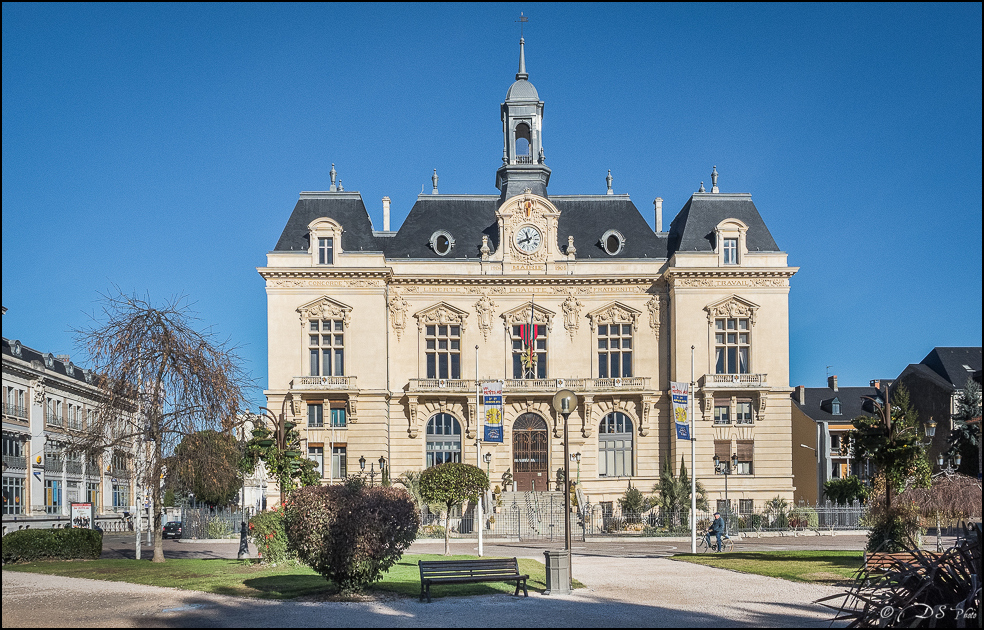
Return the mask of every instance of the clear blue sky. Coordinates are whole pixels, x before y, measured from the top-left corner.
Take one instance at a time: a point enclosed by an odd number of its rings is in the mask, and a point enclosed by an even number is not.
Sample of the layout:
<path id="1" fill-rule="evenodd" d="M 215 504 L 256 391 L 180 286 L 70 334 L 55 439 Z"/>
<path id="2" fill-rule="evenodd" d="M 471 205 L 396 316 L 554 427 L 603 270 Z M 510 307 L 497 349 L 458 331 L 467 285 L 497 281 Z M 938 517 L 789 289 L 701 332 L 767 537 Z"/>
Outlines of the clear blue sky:
<path id="1" fill-rule="evenodd" d="M 362 193 L 375 225 L 381 227 L 381 196 L 391 197 L 397 227 L 436 167 L 442 193 L 496 193 L 493 178 L 501 157 L 500 105 L 517 69 L 520 10 L 526 13 L 527 68 L 545 106 L 544 144 L 553 194 L 603 193 L 608 168 L 617 193 L 628 193 L 652 224 L 652 198 L 663 197 L 665 226 L 716 164 L 722 192 L 749 192 L 791 265 L 802 267 L 790 290 L 791 384 L 822 385 L 828 364 L 846 386 L 895 375 L 937 346 L 981 345 L 982 192 L 981 3 L 946 5 L 590 5 L 578 4 L 382 5 L 89 5 L 4 3 L 3 8 L 3 199 L 3 335 L 40 350 L 77 355 L 69 329 L 85 324 L 99 294 L 114 286 L 159 300 L 187 294 L 203 321 L 237 344 L 259 386 L 266 386 L 266 305 L 262 280 L 255 270 L 274 246 L 301 190 L 326 190 L 332 161 L 346 189 Z"/>

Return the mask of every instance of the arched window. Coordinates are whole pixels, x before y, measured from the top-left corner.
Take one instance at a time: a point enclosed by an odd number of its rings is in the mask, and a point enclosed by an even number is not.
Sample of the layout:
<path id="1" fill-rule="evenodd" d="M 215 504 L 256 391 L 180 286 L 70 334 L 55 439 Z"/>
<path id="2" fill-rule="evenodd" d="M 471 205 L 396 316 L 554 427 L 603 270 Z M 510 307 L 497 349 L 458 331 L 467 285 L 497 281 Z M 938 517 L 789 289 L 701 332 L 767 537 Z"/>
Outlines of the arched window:
<path id="1" fill-rule="evenodd" d="M 632 458 L 633 442 L 633 425 L 631 419 L 621 412 L 614 412 L 609 414 L 601 421 L 599 429 L 599 476 L 606 477 L 632 476 L 633 472 Z"/>
<path id="2" fill-rule="evenodd" d="M 515 134 L 515 149 L 518 163 L 525 163 L 531 158 L 530 154 L 531 136 L 530 127 L 525 123 L 521 123 L 516 127 Z M 524 161 L 522 158 L 528 158 Z"/>
<path id="3" fill-rule="evenodd" d="M 449 462 L 461 463 L 461 431 L 459 423 L 449 414 L 439 413 L 428 421 L 426 429 L 426 468 Z"/>

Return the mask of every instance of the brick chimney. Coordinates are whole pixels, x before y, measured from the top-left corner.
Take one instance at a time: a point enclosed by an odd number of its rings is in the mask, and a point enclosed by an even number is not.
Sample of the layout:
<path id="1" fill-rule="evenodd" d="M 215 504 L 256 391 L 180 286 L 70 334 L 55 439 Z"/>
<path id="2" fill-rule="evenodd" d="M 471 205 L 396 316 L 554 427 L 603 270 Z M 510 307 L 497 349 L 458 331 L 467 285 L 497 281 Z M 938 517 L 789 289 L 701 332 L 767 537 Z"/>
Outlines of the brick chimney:
<path id="1" fill-rule="evenodd" d="M 837 375 L 828 376 L 828 387 L 835 392 L 839 391 L 838 390 L 838 379 Z"/>
<path id="2" fill-rule="evenodd" d="M 383 231 L 388 232 L 390 231 L 390 206 L 391 200 L 387 195 L 382 198 L 383 214 Z"/>
<path id="3" fill-rule="evenodd" d="M 796 387 L 796 397 L 798 404 L 802 406 L 805 405 L 805 386 L 801 385 Z"/>

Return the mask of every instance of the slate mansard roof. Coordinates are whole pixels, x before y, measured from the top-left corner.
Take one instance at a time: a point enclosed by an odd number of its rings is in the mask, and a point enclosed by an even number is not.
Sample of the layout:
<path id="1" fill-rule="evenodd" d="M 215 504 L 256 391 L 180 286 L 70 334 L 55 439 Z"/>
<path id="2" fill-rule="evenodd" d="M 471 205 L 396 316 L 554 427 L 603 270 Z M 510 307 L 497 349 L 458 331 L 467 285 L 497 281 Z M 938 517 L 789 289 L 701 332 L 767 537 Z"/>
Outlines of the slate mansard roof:
<path id="1" fill-rule="evenodd" d="M 776 252 L 780 251 L 770 232 L 762 219 L 749 194 L 745 193 L 694 193 L 670 224 L 668 245 L 671 252 L 682 251 L 714 252 L 714 229 L 722 221 L 729 218 L 739 219 L 748 226 L 746 245 L 749 252 Z"/>
<path id="2" fill-rule="evenodd" d="M 2 338 L 2 355 L 6 358 L 18 359 L 30 363 L 38 362 L 45 366 L 45 370 L 67 379 L 89 384 L 93 381 L 92 373 L 75 365 L 72 374 L 69 374 L 68 367 L 72 362 L 66 363 L 52 356 L 50 367 L 46 364 L 46 354 L 23 345 L 19 341 Z M 15 352 L 14 345 L 19 346 L 19 356 Z"/>
<path id="3" fill-rule="evenodd" d="M 867 402 L 861 397 L 878 397 L 878 391 L 872 387 L 839 387 L 836 391 L 829 387 L 823 388 L 804 388 L 805 403 L 800 405 L 795 389 L 792 395 L 793 402 L 810 418 L 816 422 L 825 422 L 837 424 L 849 424 L 856 417 L 863 415 L 873 415 L 871 402 Z M 832 403 L 835 398 L 841 403 L 841 412 L 838 416 L 832 413 Z"/>
<path id="4" fill-rule="evenodd" d="M 727 218 L 739 219 L 748 226 L 747 245 L 749 251 L 778 252 L 778 247 L 748 194 L 695 193 L 672 222 L 668 233 L 655 233 L 628 195 L 552 195 L 547 198 L 562 212 L 558 224 L 558 251 L 566 252 L 568 236 L 573 236 L 577 259 L 667 259 L 677 251 L 713 251 L 714 227 Z M 478 259 L 483 235 L 489 236 L 489 247 L 496 252 L 500 246 L 495 211 L 501 202 L 499 195 L 420 195 L 398 232 L 391 236 L 376 236 L 361 196 L 356 192 L 302 193 L 276 246 L 274 251 L 308 251 L 308 225 L 317 218 L 329 217 L 344 227 L 342 246 L 344 251 L 377 251 L 392 259 Z M 450 255 L 441 257 L 429 247 L 431 237 L 438 229 L 450 233 L 456 242 Z M 624 238 L 624 246 L 618 254 L 610 256 L 601 247 L 601 238 L 609 230 L 617 230 Z"/>
<path id="5" fill-rule="evenodd" d="M 969 378 L 982 369 L 982 347 L 936 347 L 919 363 L 930 369 L 956 388 L 963 388 Z"/>

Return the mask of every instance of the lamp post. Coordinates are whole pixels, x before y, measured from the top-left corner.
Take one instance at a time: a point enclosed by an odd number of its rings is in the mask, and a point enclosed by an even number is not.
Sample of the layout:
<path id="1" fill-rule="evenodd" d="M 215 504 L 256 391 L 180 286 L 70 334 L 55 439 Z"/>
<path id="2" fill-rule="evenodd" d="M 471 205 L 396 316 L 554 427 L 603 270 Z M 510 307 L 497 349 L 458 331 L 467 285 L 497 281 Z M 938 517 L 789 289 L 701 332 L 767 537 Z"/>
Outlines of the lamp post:
<path id="1" fill-rule="evenodd" d="M 570 463 L 568 426 L 569 417 L 577 405 L 577 397 L 574 392 L 566 389 L 557 392 L 554 396 L 552 402 L 553 409 L 564 417 L 563 437 L 564 451 L 563 459 L 564 463 L 564 522 L 566 565 L 566 582 L 560 592 L 571 593 L 571 555 L 570 492 L 570 477 L 569 473 Z"/>
<path id="2" fill-rule="evenodd" d="M 937 456 L 937 463 L 942 473 L 948 476 L 953 475 L 958 469 L 962 460 L 961 455 L 958 453 L 951 457 L 945 457 L 942 453 Z"/>
<path id="3" fill-rule="evenodd" d="M 300 458 L 300 451 L 292 449 L 288 451 L 290 433 L 297 425 L 286 418 L 286 407 L 289 398 L 285 397 L 282 404 L 282 409 L 279 417 L 274 415 L 272 411 L 265 407 L 258 407 L 265 412 L 262 416 L 257 416 L 257 420 L 264 416 L 270 420 L 274 427 L 273 438 L 265 437 L 259 440 L 258 444 L 263 448 L 267 448 L 275 444 L 284 456 Z M 277 479 L 280 487 L 280 506 L 284 505 L 285 491 L 283 480 Z"/>
<path id="4" fill-rule="evenodd" d="M 382 455 L 377 462 L 380 464 L 380 472 L 375 471 L 375 463 L 370 463 L 370 470 L 368 474 L 370 478 L 370 486 L 374 487 L 374 477 L 378 474 L 382 475 L 385 467 L 385 459 Z M 359 458 L 360 470 L 361 472 L 365 473 L 365 466 L 367 461 L 364 455 Z"/>
<path id="5" fill-rule="evenodd" d="M 486 452 L 483 456 L 483 460 L 485 461 L 487 468 L 487 476 L 490 476 L 490 463 L 492 459 L 492 453 L 490 452 Z"/>
<path id="6" fill-rule="evenodd" d="M 575 462 L 577 465 L 576 482 L 574 483 L 579 484 L 580 465 L 581 457 L 581 452 L 577 452 L 570 455 L 570 460 Z"/>
<path id="7" fill-rule="evenodd" d="M 728 535 L 728 527 L 730 512 L 730 503 L 728 497 L 728 478 L 737 468 L 737 454 L 733 454 L 731 458 L 722 462 L 719 456 L 715 455 L 713 459 L 715 467 L 715 473 L 724 475 L 725 481 L 725 501 L 726 505 L 725 526 L 725 535 Z"/>

